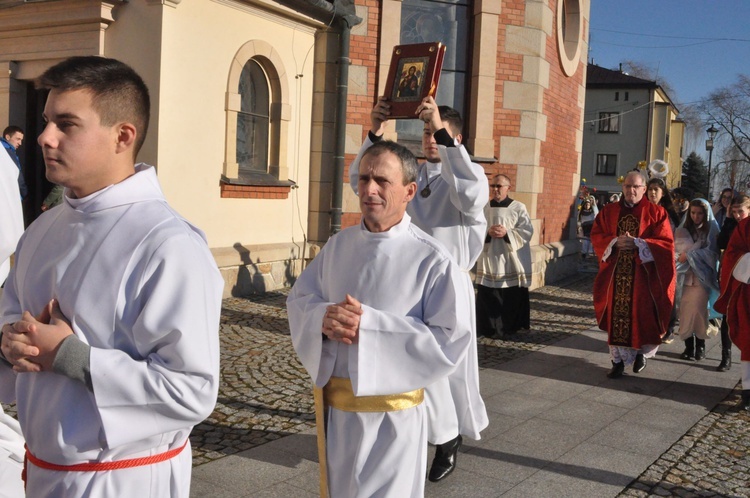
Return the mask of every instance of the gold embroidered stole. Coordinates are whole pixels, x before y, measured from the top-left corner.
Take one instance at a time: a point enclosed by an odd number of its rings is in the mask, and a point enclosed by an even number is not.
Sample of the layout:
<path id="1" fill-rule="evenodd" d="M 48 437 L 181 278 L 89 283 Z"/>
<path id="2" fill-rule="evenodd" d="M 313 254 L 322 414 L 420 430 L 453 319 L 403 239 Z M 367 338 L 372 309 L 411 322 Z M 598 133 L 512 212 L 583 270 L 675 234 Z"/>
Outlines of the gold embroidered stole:
<path id="1" fill-rule="evenodd" d="M 614 279 L 614 293 L 612 313 L 612 321 L 610 335 L 610 344 L 629 347 L 632 345 L 632 305 L 634 290 L 635 262 L 635 250 L 626 251 L 618 250 Z M 639 232 L 639 219 L 633 214 L 633 210 L 628 209 L 628 213 L 620 216 L 617 226 L 617 236 L 623 235 L 627 232 L 633 236 L 637 236 Z"/>

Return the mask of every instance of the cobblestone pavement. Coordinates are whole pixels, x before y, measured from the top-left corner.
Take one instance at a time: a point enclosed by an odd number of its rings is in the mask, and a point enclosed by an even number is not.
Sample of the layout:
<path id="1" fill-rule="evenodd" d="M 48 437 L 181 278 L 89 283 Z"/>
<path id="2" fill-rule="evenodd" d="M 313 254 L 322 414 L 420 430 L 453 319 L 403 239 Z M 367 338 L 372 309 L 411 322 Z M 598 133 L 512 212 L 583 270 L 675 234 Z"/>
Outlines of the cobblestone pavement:
<path id="1" fill-rule="evenodd" d="M 738 385 L 726 398 L 692 428 L 640 476 L 618 495 L 624 497 L 658 497 L 669 496 L 692 497 L 750 497 L 750 414 L 737 409 L 742 388 Z"/>
<path id="2" fill-rule="evenodd" d="M 224 457 L 312 427 L 314 422 L 310 381 L 294 353 L 289 336 L 285 305 L 286 291 L 247 298 L 224 299 L 221 323 L 221 383 L 218 402 L 211 416 L 195 428 L 191 436 L 195 466 Z M 619 495 L 625 497 L 668 496 L 708 496 L 749 497 L 750 490 L 750 415 L 737 409 L 740 392 L 739 385 L 732 393 L 689 431 Z M 553 285 L 549 285 L 530 292 L 532 313 L 531 330 L 521 332 L 505 340 L 480 338 L 478 346 L 480 368 L 494 367 L 595 326 L 591 296 L 593 272 L 584 272 Z M 7 412 L 14 413 L 14 406 L 4 406 Z M 738 373 L 735 365 L 732 374 Z"/>
<path id="3" fill-rule="evenodd" d="M 310 428 L 315 425 L 310 380 L 293 350 L 289 336 L 285 306 L 286 292 L 282 291 L 246 298 L 230 298 L 223 301 L 221 329 L 221 367 L 222 379 L 216 409 L 207 420 L 195 427 L 191 437 L 195 466 Z M 567 280 L 557 285 L 549 285 L 531 292 L 532 330 L 520 332 L 508 340 L 480 339 L 478 349 L 480 367 L 495 367 L 574 333 L 594 327 L 591 299 L 592 275 L 582 275 Z"/>

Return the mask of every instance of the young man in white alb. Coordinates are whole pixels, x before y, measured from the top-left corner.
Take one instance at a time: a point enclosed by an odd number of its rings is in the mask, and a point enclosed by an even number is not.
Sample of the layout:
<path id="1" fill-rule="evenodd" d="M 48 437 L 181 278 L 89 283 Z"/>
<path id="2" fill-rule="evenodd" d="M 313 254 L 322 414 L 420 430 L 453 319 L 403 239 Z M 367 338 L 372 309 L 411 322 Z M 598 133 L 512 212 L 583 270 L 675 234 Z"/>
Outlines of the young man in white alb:
<path id="1" fill-rule="evenodd" d="M 37 85 L 50 91 L 44 110 L 45 128 L 37 140 L 43 151 L 48 181 L 65 186 L 64 204 L 41 215 L 22 236 L 0 305 L 1 339 L 0 400 L 17 402 L 19 421 L 27 441 L 26 494 L 37 498 L 66 496 L 87 497 L 121 496 L 188 498 L 192 459 L 188 437 L 193 427 L 211 413 L 217 397 L 219 377 L 219 351 L 218 330 L 223 282 L 202 233 L 174 212 L 163 197 L 153 166 L 134 162 L 148 127 L 149 99 L 147 87 L 132 68 L 116 60 L 90 56 L 69 58 L 45 71 Z"/>

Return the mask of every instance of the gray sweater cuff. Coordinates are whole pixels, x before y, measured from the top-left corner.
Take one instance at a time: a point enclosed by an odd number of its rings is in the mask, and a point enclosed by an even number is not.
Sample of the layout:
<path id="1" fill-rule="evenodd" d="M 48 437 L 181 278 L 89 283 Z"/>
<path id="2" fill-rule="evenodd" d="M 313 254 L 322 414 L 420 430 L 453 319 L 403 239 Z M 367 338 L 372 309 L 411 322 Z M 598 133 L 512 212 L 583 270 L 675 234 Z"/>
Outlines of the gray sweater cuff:
<path id="1" fill-rule="evenodd" d="M 70 335 L 64 339 L 60 345 L 57 353 L 53 362 L 53 371 L 57 373 L 79 381 L 85 385 L 89 390 L 93 392 L 93 386 L 90 373 L 90 346 L 81 341 L 76 335 Z"/>
<path id="2" fill-rule="evenodd" d="M 0 351 L 0 364 L 4 364 L 8 366 L 12 366 L 12 365 L 5 357 L 1 350 Z M 1 330 L 0 333 L 0 343 L 2 340 L 3 333 Z"/>

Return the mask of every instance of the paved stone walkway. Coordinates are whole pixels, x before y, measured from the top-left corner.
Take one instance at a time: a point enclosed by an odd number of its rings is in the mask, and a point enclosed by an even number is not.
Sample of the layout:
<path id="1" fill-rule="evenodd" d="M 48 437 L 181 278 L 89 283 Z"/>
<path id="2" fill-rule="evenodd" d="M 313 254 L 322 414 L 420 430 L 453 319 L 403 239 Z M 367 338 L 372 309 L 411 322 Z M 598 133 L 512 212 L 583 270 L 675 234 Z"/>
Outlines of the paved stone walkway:
<path id="1" fill-rule="evenodd" d="M 224 300 L 221 325 L 221 367 L 222 379 L 217 406 L 211 416 L 195 428 L 191 436 L 195 467 L 289 435 L 310 430 L 314 425 L 310 383 L 291 346 L 285 308 L 286 292 L 275 292 L 245 299 L 233 298 Z M 726 399 L 705 416 L 644 472 L 619 494 L 624 497 L 667 496 L 711 496 L 750 497 L 750 415 L 737 409 L 739 385 Z M 493 368 L 596 326 L 590 297 L 594 273 L 584 272 L 555 285 L 549 285 L 531 292 L 532 328 L 506 340 L 480 339 L 478 346 L 480 368 Z M 713 369 L 719 360 L 710 358 L 695 366 Z M 727 375 L 739 376 L 739 368 L 736 364 Z M 637 435 L 633 436 L 633 444 L 638 445 Z M 4 406 L 11 414 L 14 406 Z"/>
<path id="2" fill-rule="evenodd" d="M 750 497 L 750 413 L 738 410 L 741 389 L 739 384 L 726 399 L 718 405 L 689 431 L 619 495 L 623 497 L 660 497 L 669 496 L 692 497 Z M 732 374 L 737 375 L 738 371 L 735 365 Z"/>
<path id="3" fill-rule="evenodd" d="M 312 428 L 314 423 L 309 381 L 291 346 L 284 304 L 286 292 L 276 292 L 244 299 L 234 298 L 225 300 L 222 318 L 222 381 L 217 408 L 208 420 L 196 427 L 191 437 L 196 466 L 285 436 Z M 629 497 L 662 496 L 750 496 L 750 416 L 736 408 L 739 398 L 739 386 L 720 404 L 697 424 L 619 495 Z M 591 303 L 593 272 L 583 272 L 557 284 L 546 286 L 531 292 L 532 328 L 506 340 L 479 339 L 478 350 L 480 368 L 492 368 L 575 334 L 596 326 Z M 739 375 L 736 364 L 728 375 Z"/>
<path id="4" fill-rule="evenodd" d="M 216 409 L 207 420 L 195 427 L 191 437 L 195 466 L 257 446 L 290 434 L 301 432 L 314 426 L 314 416 L 310 382 L 291 345 L 285 307 L 286 291 L 245 298 L 224 299 L 221 326 L 221 364 L 222 380 Z M 510 340 L 479 339 L 478 350 L 480 368 L 492 368 L 576 333 L 595 326 L 591 306 L 592 276 L 584 275 L 569 279 L 558 285 L 549 285 L 531 292 L 532 330 L 519 333 Z"/>

